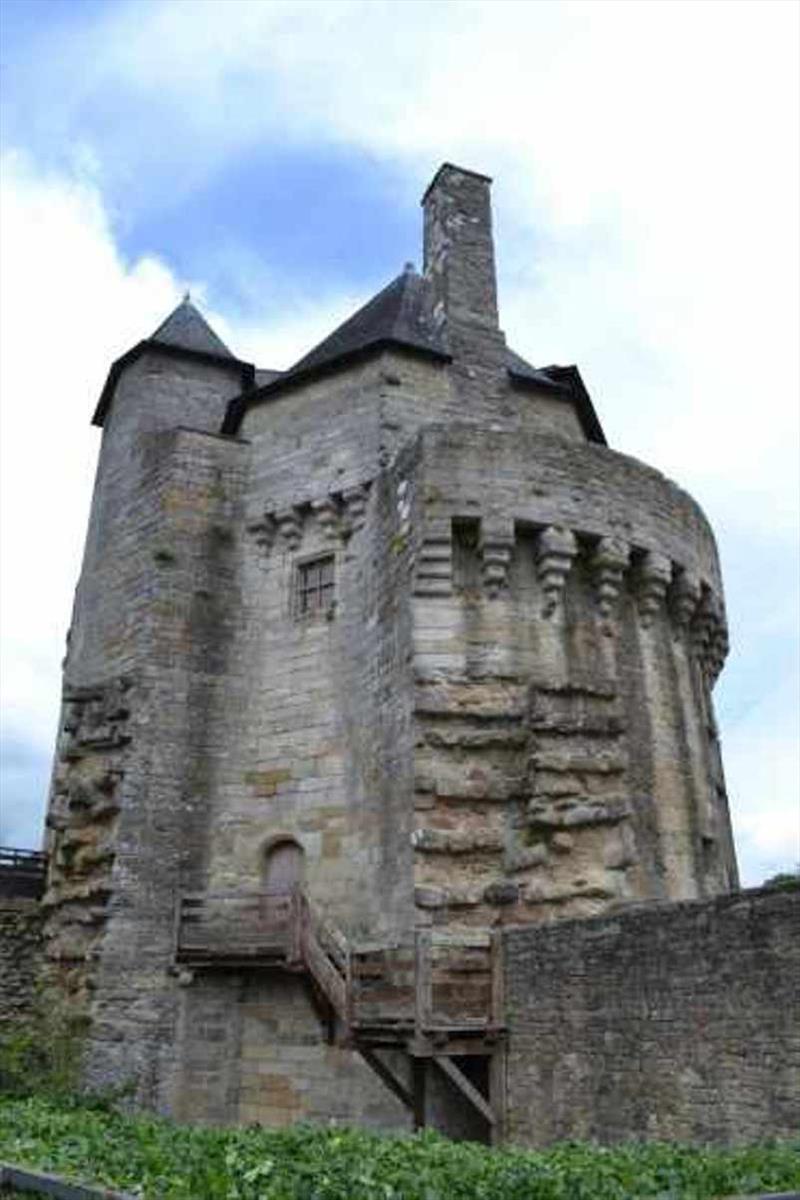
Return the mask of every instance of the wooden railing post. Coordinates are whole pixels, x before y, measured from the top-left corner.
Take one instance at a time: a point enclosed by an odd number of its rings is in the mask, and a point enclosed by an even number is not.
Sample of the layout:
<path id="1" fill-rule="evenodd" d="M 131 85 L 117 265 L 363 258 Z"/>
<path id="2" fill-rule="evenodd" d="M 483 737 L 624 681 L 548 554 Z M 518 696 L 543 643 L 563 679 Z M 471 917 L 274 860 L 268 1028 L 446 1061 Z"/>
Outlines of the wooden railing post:
<path id="1" fill-rule="evenodd" d="M 346 948 L 345 955 L 345 971 L 346 1005 L 345 1024 L 346 1022 L 345 1036 L 349 1038 L 354 1027 L 356 1017 L 355 1006 L 355 1000 L 353 983 L 352 952 L 351 946 L 348 941 Z"/>
<path id="2" fill-rule="evenodd" d="M 490 937 L 491 998 L 490 1013 L 490 1021 L 493 1026 L 504 1026 L 506 1017 L 505 1008 L 505 972 L 503 932 L 500 928 L 492 930 Z"/>
<path id="3" fill-rule="evenodd" d="M 429 930 L 417 929 L 415 933 L 415 1023 L 418 1034 L 431 1025 L 433 1008 L 431 961 L 431 934 Z"/>
<path id="4" fill-rule="evenodd" d="M 304 958 L 305 943 L 304 928 L 307 917 L 305 899 L 300 886 L 296 884 L 292 889 L 290 908 L 289 933 L 289 942 L 287 950 L 287 958 L 290 963 L 300 963 Z"/>

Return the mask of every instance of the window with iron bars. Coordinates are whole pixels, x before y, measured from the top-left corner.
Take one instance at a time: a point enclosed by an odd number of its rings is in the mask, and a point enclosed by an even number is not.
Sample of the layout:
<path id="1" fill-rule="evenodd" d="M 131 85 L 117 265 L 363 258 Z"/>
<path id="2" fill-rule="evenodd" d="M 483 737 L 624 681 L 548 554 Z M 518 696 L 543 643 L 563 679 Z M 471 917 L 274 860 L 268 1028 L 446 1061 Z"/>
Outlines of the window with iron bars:
<path id="1" fill-rule="evenodd" d="M 329 555 L 298 564 L 295 573 L 293 604 L 293 614 L 296 620 L 319 614 L 326 614 L 332 610 L 335 598 L 334 555 Z"/>

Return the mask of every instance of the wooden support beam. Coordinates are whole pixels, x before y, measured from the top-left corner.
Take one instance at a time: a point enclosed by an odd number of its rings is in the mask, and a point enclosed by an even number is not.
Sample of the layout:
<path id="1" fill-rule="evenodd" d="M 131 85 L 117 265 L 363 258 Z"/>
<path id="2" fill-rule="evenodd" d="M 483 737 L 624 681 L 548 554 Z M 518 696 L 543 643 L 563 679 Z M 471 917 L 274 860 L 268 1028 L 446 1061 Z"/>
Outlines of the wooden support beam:
<path id="1" fill-rule="evenodd" d="M 490 1020 L 492 1025 L 504 1027 L 506 1022 L 505 979 L 505 963 L 503 933 L 502 928 L 493 930 L 491 934 L 490 953 L 491 975 L 491 1011 Z"/>
<path id="2" fill-rule="evenodd" d="M 507 1130 L 507 1058 L 505 1045 L 501 1044 L 492 1055 L 489 1064 L 489 1092 L 492 1109 L 495 1115 L 495 1122 L 491 1131 L 491 1145 L 500 1145 L 505 1142 Z"/>
<path id="3" fill-rule="evenodd" d="M 366 1062 L 379 1077 L 382 1081 L 400 1100 L 410 1110 L 415 1111 L 415 1096 L 398 1079 L 382 1059 L 370 1048 L 356 1042 L 356 1047 Z"/>
<path id="4" fill-rule="evenodd" d="M 441 1055 L 433 1056 L 433 1061 L 445 1075 L 465 1097 L 481 1114 L 492 1127 L 495 1123 L 495 1115 L 490 1104 L 485 1098 L 449 1057 Z"/>
<path id="5" fill-rule="evenodd" d="M 416 1023 L 418 1031 L 427 1028 L 432 1022 L 432 986 L 431 963 L 431 933 L 427 930 L 418 929 L 416 933 L 415 946 L 415 968 L 416 984 L 415 1009 Z"/>
<path id="6" fill-rule="evenodd" d="M 426 1094 L 427 1060 L 420 1058 L 411 1058 L 412 1074 L 414 1128 L 416 1132 L 426 1127 Z"/>

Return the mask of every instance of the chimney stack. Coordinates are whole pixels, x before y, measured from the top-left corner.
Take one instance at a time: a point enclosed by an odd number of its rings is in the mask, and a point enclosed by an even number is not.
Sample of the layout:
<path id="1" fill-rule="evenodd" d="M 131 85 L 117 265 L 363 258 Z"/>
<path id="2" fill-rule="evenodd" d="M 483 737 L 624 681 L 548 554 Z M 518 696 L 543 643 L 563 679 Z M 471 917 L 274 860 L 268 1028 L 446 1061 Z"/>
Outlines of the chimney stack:
<path id="1" fill-rule="evenodd" d="M 440 167 L 423 196 L 424 220 L 424 272 L 433 285 L 435 318 L 450 328 L 455 325 L 480 327 L 484 330 L 499 331 L 489 177 L 446 163 Z"/>

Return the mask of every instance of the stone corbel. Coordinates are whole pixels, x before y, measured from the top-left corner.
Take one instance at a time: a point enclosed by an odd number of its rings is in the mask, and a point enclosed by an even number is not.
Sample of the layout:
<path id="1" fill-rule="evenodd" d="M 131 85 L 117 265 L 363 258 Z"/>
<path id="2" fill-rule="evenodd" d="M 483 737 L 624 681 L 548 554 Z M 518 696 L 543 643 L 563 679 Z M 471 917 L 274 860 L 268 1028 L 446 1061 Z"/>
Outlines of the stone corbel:
<path id="1" fill-rule="evenodd" d="M 691 626 L 692 645 L 696 656 L 701 666 L 705 670 L 712 637 L 712 610 L 713 606 L 710 591 L 704 589 Z"/>
<path id="2" fill-rule="evenodd" d="M 561 609 L 567 579 L 577 552 L 577 543 L 573 532 L 562 526 L 550 526 L 540 534 L 537 550 L 537 573 L 544 595 L 543 616 L 549 617 Z"/>
<path id="3" fill-rule="evenodd" d="M 368 486 L 360 485 L 345 490 L 342 494 L 344 510 L 344 530 L 349 534 L 355 533 L 363 527 L 366 519 L 366 510 L 368 498 Z"/>
<path id="4" fill-rule="evenodd" d="M 720 609 L 713 633 L 707 661 L 712 687 L 721 672 L 729 651 L 729 638 L 724 616 Z"/>
<path id="5" fill-rule="evenodd" d="M 267 554 L 271 551 L 276 536 L 277 526 L 271 514 L 265 512 L 260 518 L 247 525 L 247 531 L 253 538 L 257 546 Z"/>
<path id="6" fill-rule="evenodd" d="M 484 589 L 491 599 L 497 598 L 508 587 L 508 573 L 514 546 L 513 527 L 503 524 L 492 525 L 482 521 L 480 541 L 481 569 Z"/>
<path id="7" fill-rule="evenodd" d="M 324 539 L 329 543 L 336 543 L 340 534 L 340 518 L 338 505 L 332 496 L 328 496 L 311 502 L 311 508 L 322 530 Z"/>
<path id="8" fill-rule="evenodd" d="M 642 626 L 646 628 L 651 626 L 656 616 L 664 604 L 667 590 L 672 578 L 672 564 L 668 557 L 655 551 L 646 551 L 640 563 L 637 573 L 638 604 Z"/>
<path id="9" fill-rule="evenodd" d="M 287 550 L 292 553 L 298 549 L 302 540 L 302 518 L 298 507 L 291 507 L 275 514 L 275 521 L 278 533 Z"/>
<path id="10" fill-rule="evenodd" d="M 603 537 L 597 545 L 591 558 L 590 565 L 594 581 L 598 610 L 605 630 L 611 633 L 611 621 L 615 614 L 618 600 L 623 584 L 624 573 L 628 566 L 630 553 L 629 546 L 621 539 L 613 537 Z"/>
<path id="11" fill-rule="evenodd" d="M 679 572 L 675 580 L 672 592 L 672 610 L 677 627 L 682 630 L 688 630 L 701 599 L 701 585 L 699 579 L 684 569 Z"/>
<path id="12" fill-rule="evenodd" d="M 709 590 L 705 590 L 696 614 L 692 629 L 694 647 L 701 666 L 712 686 L 721 670 L 728 652 L 728 636 L 721 601 Z"/>

